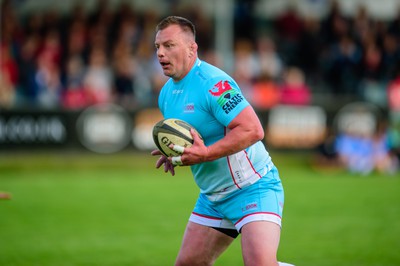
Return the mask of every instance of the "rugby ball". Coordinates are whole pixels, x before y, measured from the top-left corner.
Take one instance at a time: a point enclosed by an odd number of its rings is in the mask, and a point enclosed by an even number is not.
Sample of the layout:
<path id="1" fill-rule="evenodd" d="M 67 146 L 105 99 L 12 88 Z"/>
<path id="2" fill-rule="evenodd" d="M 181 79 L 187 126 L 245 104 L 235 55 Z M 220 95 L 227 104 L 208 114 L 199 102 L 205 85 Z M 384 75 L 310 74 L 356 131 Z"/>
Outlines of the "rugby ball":
<path id="1" fill-rule="evenodd" d="M 190 132 L 190 128 L 195 128 L 188 123 L 182 120 L 171 118 L 167 119 L 164 119 L 155 124 L 153 128 L 153 140 L 157 147 L 165 156 L 170 157 L 178 156 L 181 154 L 168 147 L 172 144 L 181 146 L 186 148 L 191 147 L 194 141 Z"/>

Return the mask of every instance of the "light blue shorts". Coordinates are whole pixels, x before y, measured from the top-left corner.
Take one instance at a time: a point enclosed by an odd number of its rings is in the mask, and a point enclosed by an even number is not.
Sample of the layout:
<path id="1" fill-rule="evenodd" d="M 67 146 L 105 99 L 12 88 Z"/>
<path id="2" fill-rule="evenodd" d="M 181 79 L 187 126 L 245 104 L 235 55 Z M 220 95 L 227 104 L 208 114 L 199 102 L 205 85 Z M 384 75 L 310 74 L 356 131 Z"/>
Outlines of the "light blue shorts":
<path id="1" fill-rule="evenodd" d="M 257 221 L 269 221 L 277 224 L 281 227 L 281 223 L 284 200 L 284 192 L 277 168 L 273 167 L 267 174 L 255 183 L 240 190 L 235 191 L 230 195 L 222 200 L 214 202 L 210 201 L 204 194 L 200 194 L 189 220 L 195 223 L 211 227 L 227 229 L 235 229 L 240 233 L 242 226 L 250 222 Z"/>

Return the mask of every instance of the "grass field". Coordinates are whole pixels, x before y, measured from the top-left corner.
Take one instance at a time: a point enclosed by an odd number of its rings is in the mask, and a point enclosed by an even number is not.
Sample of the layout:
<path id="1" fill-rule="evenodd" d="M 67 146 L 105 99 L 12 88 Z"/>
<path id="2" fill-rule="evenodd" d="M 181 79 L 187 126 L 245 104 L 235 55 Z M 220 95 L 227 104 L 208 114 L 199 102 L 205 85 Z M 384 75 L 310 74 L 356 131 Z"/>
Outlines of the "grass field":
<path id="1" fill-rule="evenodd" d="M 154 168 L 155 159 L 147 154 L 122 153 L 114 155 L 97 155 L 90 153 L 19 153 L 7 154 L 3 152 L 0 156 L 0 190 L 12 193 L 12 200 L 0 200 L 0 265 L 6 266 L 17 265 L 122 265 L 155 266 L 172 265 L 179 247 L 185 225 L 198 193 L 187 167 L 178 168 L 177 175 L 172 177 Z M 279 259 L 300 266 L 345 266 L 400 265 L 400 177 L 374 174 L 366 177 L 348 174 L 342 171 L 323 172 L 314 170 L 309 165 L 309 154 L 273 152 L 273 158 L 280 171 L 285 189 L 285 206 Z M 239 238 L 215 264 L 221 266 L 243 265 L 241 255 Z"/>

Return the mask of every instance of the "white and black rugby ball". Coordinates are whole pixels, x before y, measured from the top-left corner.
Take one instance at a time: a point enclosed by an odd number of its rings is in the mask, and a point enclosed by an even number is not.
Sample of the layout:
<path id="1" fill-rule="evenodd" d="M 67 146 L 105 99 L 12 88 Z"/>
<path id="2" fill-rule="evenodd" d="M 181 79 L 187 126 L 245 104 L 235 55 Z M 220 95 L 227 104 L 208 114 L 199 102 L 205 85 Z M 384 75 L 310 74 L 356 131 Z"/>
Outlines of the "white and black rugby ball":
<path id="1" fill-rule="evenodd" d="M 182 120 L 171 118 L 167 119 L 164 119 L 158 122 L 153 128 L 153 138 L 154 142 L 158 148 L 165 156 L 170 157 L 178 156 L 181 154 L 168 147 L 172 144 L 181 146 L 186 148 L 191 147 L 194 141 L 190 132 L 190 128 L 195 128 L 188 123 Z M 198 134 L 200 137 L 201 138 L 200 134 Z"/>

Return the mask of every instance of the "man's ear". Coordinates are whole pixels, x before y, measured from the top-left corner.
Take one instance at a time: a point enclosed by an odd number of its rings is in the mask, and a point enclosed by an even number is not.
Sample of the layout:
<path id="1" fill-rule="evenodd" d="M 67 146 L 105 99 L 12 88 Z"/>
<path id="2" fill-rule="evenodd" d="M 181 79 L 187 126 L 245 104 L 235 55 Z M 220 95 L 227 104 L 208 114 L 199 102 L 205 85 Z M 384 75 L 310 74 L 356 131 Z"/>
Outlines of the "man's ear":
<path id="1" fill-rule="evenodd" d="M 191 46 L 190 47 L 190 55 L 192 56 L 196 54 L 198 49 L 198 46 L 196 42 L 192 42 Z"/>

